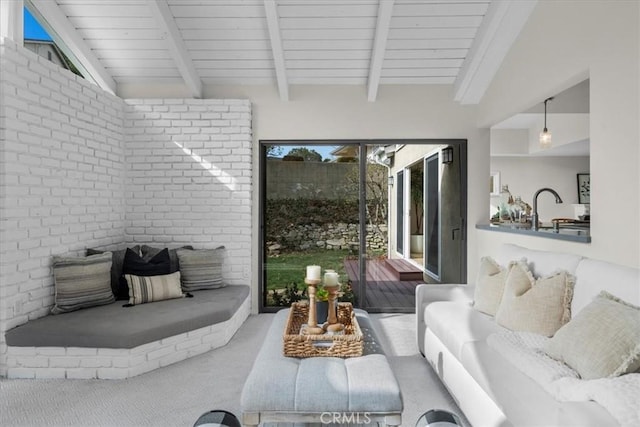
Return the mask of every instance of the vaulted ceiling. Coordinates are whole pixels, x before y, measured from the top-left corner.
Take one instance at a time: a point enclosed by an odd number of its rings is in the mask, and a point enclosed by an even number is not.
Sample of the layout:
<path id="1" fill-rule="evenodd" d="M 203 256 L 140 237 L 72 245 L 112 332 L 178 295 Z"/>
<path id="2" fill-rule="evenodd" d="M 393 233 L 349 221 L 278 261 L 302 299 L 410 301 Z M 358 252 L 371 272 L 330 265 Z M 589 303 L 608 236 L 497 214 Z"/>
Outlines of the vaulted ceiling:
<path id="1" fill-rule="evenodd" d="M 456 101 L 467 104 L 479 102 L 509 48 L 526 22 L 537 1 L 465 0 L 26 0 L 30 8 L 46 22 L 53 36 L 99 85 L 116 94 L 119 84 L 142 85 L 151 83 L 184 84 L 194 97 L 202 97 L 203 85 L 277 85 L 282 100 L 288 100 L 289 85 L 366 85 L 369 101 L 375 101 L 379 85 L 408 84 L 413 85 L 454 84 Z"/>

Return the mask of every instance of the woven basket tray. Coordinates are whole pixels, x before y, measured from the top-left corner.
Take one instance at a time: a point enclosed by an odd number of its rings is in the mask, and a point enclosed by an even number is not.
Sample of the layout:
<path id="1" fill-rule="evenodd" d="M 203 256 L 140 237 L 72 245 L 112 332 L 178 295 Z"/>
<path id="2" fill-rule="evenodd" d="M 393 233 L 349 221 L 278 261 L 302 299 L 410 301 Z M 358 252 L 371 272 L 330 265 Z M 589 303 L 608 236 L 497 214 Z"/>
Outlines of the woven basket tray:
<path id="1" fill-rule="evenodd" d="M 293 303 L 290 310 L 283 337 L 283 352 L 285 356 L 302 358 L 313 357 L 357 357 L 363 354 L 364 341 L 362 332 L 359 326 L 351 303 L 338 303 L 337 317 L 339 322 L 345 326 L 344 335 L 300 335 L 301 326 L 307 323 L 309 307 L 307 303 Z"/>

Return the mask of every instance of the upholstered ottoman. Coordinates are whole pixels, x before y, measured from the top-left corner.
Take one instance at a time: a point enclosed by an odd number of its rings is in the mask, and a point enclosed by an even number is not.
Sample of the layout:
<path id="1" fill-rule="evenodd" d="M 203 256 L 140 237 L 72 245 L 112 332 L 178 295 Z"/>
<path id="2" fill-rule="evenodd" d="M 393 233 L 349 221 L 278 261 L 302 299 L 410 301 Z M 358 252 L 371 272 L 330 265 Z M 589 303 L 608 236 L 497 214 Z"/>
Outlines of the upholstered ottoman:
<path id="1" fill-rule="evenodd" d="M 243 388 L 241 400 L 243 425 L 254 426 L 267 422 L 283 422 L 355 424 L 368 424 L 377 422 L 390 426 L 400 425 L 403 406 L 400 388 L 371 325 L 366 311 L 356 310 L 357 319 L 365 337 L 364 353 L 362 357 L 347 358 L 319 357 L 301 359 L 283 356 L 283 334 L 289 311 L 285 309 L 278 312 L 275 317 Z"/>

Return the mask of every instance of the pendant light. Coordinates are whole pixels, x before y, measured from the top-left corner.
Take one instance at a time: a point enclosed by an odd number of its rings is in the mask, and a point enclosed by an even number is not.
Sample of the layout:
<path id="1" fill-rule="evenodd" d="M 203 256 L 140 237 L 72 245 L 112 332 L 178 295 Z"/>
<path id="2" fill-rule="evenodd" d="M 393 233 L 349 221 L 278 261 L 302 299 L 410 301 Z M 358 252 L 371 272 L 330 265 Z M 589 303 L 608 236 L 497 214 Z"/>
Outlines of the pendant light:
<path id="1" fill-rule="evenodd" d="M 539 137 L 539 143 L 541 148 L 546 149 L 551 147 L 552 143 L 552 139 L 551 132 L 548 131 L 546 122 L 547 116 L 547 102 L 552 100 L 555 98 L 551 97 L 544 100 L 544 128 Z"/>

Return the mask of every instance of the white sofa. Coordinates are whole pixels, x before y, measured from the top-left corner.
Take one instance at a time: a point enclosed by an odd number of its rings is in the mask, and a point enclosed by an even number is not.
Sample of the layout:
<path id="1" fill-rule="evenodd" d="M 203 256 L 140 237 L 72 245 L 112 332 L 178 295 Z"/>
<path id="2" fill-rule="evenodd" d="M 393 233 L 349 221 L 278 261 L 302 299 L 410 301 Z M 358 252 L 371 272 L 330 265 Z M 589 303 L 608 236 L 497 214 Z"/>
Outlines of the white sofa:
<path id="1" fill-rule="evenodd" d="M 493 333 L 506 331 L 493 318 L 472 308 L 474 285 L 419 285 L 416 290 L 417 338 L 419 349 L 435 370 L 473 426 L 614 426 L 619 424 L 607 410 L 594 401 L 564 402 L 557 400 L 488 344 L 486 339 Z M 576 255 L 533 250 L 510 244 L 501 246 L 499 254 L 490 254 L 500 265 L 507 265 L 509 261 L 526 258 L 536 277 L 547 276 L 563 268 L 577 277 L 571 309 L 573 317 L 603 289 L 633 305 L 640 305 L 640 270 L 585 258 Z"/>

